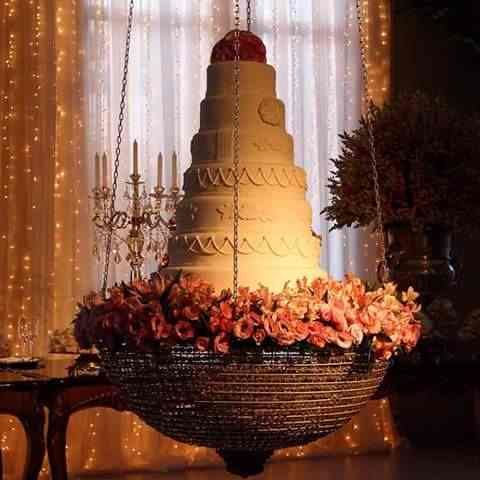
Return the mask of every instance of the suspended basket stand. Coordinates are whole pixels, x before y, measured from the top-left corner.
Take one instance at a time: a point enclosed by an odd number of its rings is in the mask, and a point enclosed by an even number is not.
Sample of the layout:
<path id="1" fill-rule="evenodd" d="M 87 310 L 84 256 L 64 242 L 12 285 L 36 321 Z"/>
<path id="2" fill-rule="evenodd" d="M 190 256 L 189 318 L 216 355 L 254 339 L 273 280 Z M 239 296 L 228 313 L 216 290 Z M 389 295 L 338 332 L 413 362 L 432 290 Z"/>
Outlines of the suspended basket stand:
<path id="1" fill-rule="evenodd" d="M 100 351 L 102 367 L 113 384 L 118 385 L 129 408 L 153 428 L 180 442 L 213 448 L 222 456 L 229 472 L 245 477 L 260 473 L 266 461 L 275 450 L 302 445 L 321 438 L 337 430 L 356 415 L 377 390 L 387 370 L 388 362 L 370 359 L 368 351 L 357 351 L 327 355 L 323 350 L 291 348 L 273 350 L 233 351 L 226 355 L 210 352 L 202 352 L 186 346 L 175 346 L 168 350 L 149 353 L 131 349 L 111 349 L 104 346 Z M 238 214 L 239 128 L 239 33 L 235 38 L 234 91 L 235 98 L 234 121 L 234 221 L 233 294 L 236 299 L 238 284 Z M 133 0 L 131 0 L 129 16 L 115 171 L 115 179 L 118 171 L 133 12 Z M 104 295 L 107 287 L 110 250 L 107 246 L 103 286 Z M 235 29 L 239 32 L 239 0 L 235 1 Z M 115 195 L 112 195 L 111 215 L 113 216 Z M 247 23 L 251 23 L 249 12 Z"/>
<path id="2" fill-rule="evenodd" d="M 320 351 L 267 351 L 230 353 L 226 355 L 198 351 L 188 347 L 177 347 L 169 351 L 152 354 L 127 351 L 102 351 L 102 363 L 108 376 L 114 384 L 118 385 L 127 402 L 129 408 L 153 428 L 180 442 L 213 448 L 222 456 L 230 472 L 242 476 L 253 475 L 262 472 L 264 462 L 271 456 L 274 450 L 303 445 L 323 437 L 339 429 L 357 414 L 377 389 L 385 374 L 389 362 L 369 360 L 368 355 L 363 353 L 349 353 L 328 357 Z"/>

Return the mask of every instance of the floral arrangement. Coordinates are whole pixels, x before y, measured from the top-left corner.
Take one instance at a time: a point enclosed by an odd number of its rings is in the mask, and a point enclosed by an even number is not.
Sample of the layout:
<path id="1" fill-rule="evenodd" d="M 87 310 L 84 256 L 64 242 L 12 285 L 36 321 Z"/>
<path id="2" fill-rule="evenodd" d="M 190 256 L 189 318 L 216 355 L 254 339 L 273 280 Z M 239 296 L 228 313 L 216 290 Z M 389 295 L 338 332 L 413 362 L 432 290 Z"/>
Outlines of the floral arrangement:
<path id="1" fill-rule="evenodd" d="M 420 92 L 398 99 L 381 107 L 371 104 L 368 117 L 362 118 L 358 129 L 341 135 L 342 148 L 339 157 L 333 160 L 334 172 L 329 178 L 328 185 L 331 195 L 331 203 L 323 211 L 336 228 L 347 226 L 367 226 L 377 221 L 368 122 L 369 117 L 373 130 L 384 224 L 405 223 L 417 230 L 427 225 L 442 225 L 457 231 L 478 229 L 480 222 L 480 161 L 480 123 L 477 118 L 455 112 L 444 100 L 428 97 Z"/>
<path id="2" fill-rule="evenodd" d="M 389 283 L 379 288 L 369 288 L 359 279 L 349 274 L 343 282 L 319 278 L 309 283 L 306 279 L 298 281 L 294 286 L 286 285 L 281 293 L 272 293 L 265 286 L 254 290 L 240 288 L 235 301 L 229 290 L 216 293 L 211 285 L 194 277 L 181 275 L 172 280 L 157 273 L 148 280 L 138 281 L 128 285 L 123 283 L 110 289 L 108 299 L 102 299 L 100 295 L 92 292 L 80 306 L 74 322 L 74 334 L 81 348 L 108 346 L 114 350 L 125 346 L 142 351 L 153 351 L 179 344 L 191 345 L 200 351 L 212 351 L 225 355 L 233 348 L 287 348 L 291 346 L 326 350 L 330 352 L 349 350 L 358 346 L 366 346 L 372 350 L 377 358 L 388 359 L 398 350 L 410 351 L 419 339 L 421 327 L 415 317 L 420 308 L 416 301 L 418 294 L 410 288 L 407 292 L 397 292 L 395 284 Z"/>

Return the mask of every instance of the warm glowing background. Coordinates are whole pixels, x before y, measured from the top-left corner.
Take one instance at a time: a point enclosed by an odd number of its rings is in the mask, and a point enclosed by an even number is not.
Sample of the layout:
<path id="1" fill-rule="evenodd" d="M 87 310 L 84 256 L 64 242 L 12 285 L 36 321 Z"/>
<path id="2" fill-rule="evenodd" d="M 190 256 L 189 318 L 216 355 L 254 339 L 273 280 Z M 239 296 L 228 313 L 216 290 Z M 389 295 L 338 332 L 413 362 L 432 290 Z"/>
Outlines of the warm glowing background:
<path id="1" fill-rule="evenodd" d="M 84 63 L 86 51 L 83 35 L 88 16 L 89 27 L 101 32 L 105 27 L 104 10 L 107 0 L 0 0 L 0 213 L 0 316 L 2 333 L 13 341 L 14 351 L 19 351 L 15 341 L 16 321 L 21 315 L 41 319 L 42 327 L 38 353 L 46 353 L 47 332 L 67 325 L 70 321 L 76 301 L 97 282 L 96 268 L 91 259 L 91 230 L 87 228 L 90 218 L 87 200 L 92 174 L 84 165 L 91 156 L 91 146 L 87 147 L 86 138 L 93 130 L 102 131 L 102 114 L 95 125 L 86 126 L 85 117 L 91 98 L 86 96 Z M 130 413 L 120 414 L 99 409 L 77 414 L 72 419 L 68 434 L 68 458 L 70 471 L 97 470 L 148 469 L 165 470 L 193 465 L 219 464 L 219 459 L 212 451 L 178 444 L 151 430 Z M 389 450 L 399 440 L 394 432 L 388 401 L 371 401 L 366 409 L 341 431 L 313 444 L 277 453 L 278 458 Z M 375 101 L 380 102 L 388 96 L 390 85 L 390 14 L 388 0 L 362 0 L 360 4 L 366 28 L 364 41 L 368 48 L 369 91 Z M 4 454 L 4 467 L 10 479 L 19 477 L 25 451 L 23 434 L 17 420 L 2 416 L 0 444 Z M 200 12 L 208 2 L 211 7 L 213 23 L 222 2 L 215 0 L 197 2 Z M 351 0 L 348 18 L 351 23 L 346 31 L 356 28 L 355 2 Z M 146 15 L 143 20 L 143 34 L 148 35 L 149 21 Z M 297 2 L 289 0 L 290 16 Z M 272 19 L 272 32 L 279 28 Z M 347 34 L 344 42 L 353 42 Z M 295 133 L 295 121 L 289 127 Z M 344 76 L 359 74 L 346 71 Z M 99 109 L 109 109 L 103 103 Z M 188 152 L 188 141 L 183 141 Z"/>

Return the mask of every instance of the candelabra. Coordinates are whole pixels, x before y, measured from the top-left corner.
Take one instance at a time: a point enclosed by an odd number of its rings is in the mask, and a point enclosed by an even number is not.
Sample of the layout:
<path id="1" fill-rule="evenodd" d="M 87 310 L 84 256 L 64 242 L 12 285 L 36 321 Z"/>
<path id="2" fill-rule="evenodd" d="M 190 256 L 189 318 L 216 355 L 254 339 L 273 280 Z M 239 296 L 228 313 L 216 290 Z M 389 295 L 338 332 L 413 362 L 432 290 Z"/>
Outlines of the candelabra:
<path id="1" fill-rule="evenodd" d="M 172 161 L 172 186 L 168 189 L 162 185 L 162 169 L 163 163 L 162 154 L 158 155 L 158 172 L 157 185 L 153 189 L 152 193 L 147 193 L 146 185 L 138 171 L 138 145 L 136 140 L 133 145 L 133 172 L 129 176 L 130 181 L 125 182 L 126 186 L 123 198 L 128 203 L 124 211 L 112 207 L 112 190 L 108 185 L 108 170 L 106 153 L 102 158 L 103 173 L 102 178 L 102 185 L 100 185 L 100 158 L 97 153 L 95 160 L 95 173 L 96 181 L 92 193 L 94 208 L 93 222 L 95 228 L 93 254 L 100 261 L 102 252 L 106 247 L 110 231 L 112 236 L 112 247 L 113 261 L 117 264 L 122 262 L 122 247 L 127 251 L 123 258 L 130 264 L 131 280 L 142 279 L 142 268 L 147 255 L 152 255 L 157 263 L 163 265 L 168 262 L 167 251 L 167 244 L 169 236 L 176 226 L 175 213 L 177 205 L 182 197 L 177 181 L 177 156 L 173 152 Z"/>

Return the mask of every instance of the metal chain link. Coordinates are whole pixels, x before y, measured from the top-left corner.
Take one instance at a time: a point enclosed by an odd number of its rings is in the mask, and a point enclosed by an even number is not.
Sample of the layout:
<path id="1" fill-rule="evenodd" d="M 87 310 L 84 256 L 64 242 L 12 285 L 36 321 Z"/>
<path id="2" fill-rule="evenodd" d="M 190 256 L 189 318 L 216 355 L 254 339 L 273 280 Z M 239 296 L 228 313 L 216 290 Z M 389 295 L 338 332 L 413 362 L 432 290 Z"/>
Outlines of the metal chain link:
<path id="1" fill-rule="evenodd" d="M 103 296 L 106 296 L 108 281 L 113 231 L 113 225 L 112 221 L 115 211 L 115 204 L 118 185 L 118 181 L 123 125 L 125 117 L 125 111 L 128 76 L 129 55 L 130 51 L 132 29 L 133 23 L 133 16 L 134 0 L 130 0 L 129 8 L 124 60 L 121 94 L 115 154 L 112 189 L 109 213 L 109 224 L 107 233 L 105 259 L 105 266 L 103 274 L 102 291 Z"/>
<path id="2" fill-rule="evenodd" d="M 234 35 L 234 48 L 233 89 L 234 98 L 233 121 L 233 171 L 234 175 L 233 196 L 233 293 L 233 297 L 236 301 L 238 290 L 239 268 L 239 181 L 240 145 L 240 49 L 240 7 L 239 0 L 235 0 L 234 9 L 235 26 Z"/>
<path id="3" fill-rule="evenodd" d="M 365 120 L 367 129 L 369 144 L 369 150 L 371 158 L 374 188 L 377 222 L 377 229 L 379 237 L 380 260 L 378 265 L 377 272 L 378 279 L 384 282 L 389 280 L 390 274 L 386 258 L 386 250 L 383 223 L 383 215 L 381 203 L 380 183 L 379 181 L 374 127 L 373 123 L 374 119 L 374 115 L 372 110 L 373 102 L 369 87 L 368 54 L 368 45 L 366 41 L 366 37 L 368 33 L 362 10 L 362 6 L 365 0 L 356 0 L 357 17 L 359 28 L 361 59 L 362 73 L 364 86 Z"/>
<path id="4" fill-rule="evenodd" d="M 247 25 L 247 29 L 250 33 L 251 29 L 252 19 L 252 15 L 251 0 L 247 0 L 247 6 L 246 10 L 247 14 L 246 17 Z"/>

